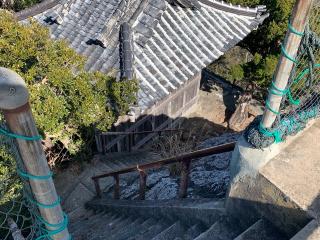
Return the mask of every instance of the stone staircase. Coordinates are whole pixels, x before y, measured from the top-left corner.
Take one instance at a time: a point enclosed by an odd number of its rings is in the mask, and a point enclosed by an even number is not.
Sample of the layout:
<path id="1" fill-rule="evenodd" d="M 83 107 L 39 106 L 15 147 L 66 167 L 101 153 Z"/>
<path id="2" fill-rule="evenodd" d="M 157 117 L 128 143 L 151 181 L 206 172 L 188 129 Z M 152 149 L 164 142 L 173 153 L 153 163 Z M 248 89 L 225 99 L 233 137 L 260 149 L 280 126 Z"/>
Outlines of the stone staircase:
<path id="1" fill-rule="evenodd" d="M 223 201 L 210 199 L 185 200 L 137 201 L 120 200 L 96 199 L 86 204 L 90 211 L 88 215 L 82 219 L 71 224 L 69 229 L 75 240 L 181 240 L 283 240 L 287 239 L 284 235 L 269 222 L 265 220 L 260 219 L 250 227 L 243 226 L 240 222 L 235 219 L 228 217 L 223 206 Z"/>
<path id="2" fill-rule="evenodd" d="M 58 192 L 61 197 L 63 207 L 68 214 L 71 220 L 76 219 L 86 214 L 86 210 L 84 208 L 85 203 L 91 200 L 96 194 L 93 182 L 91 178 L 92 176 L 114 171 L 120 170 L 124 168 L 135 166 L 138 164 L 148 163 L 157 160 L 161 158 L 158 154 L 144 151 L 135 151 L 137 152 L 123 153 L 111 153 L 107 155 L 96 155 L 93 161 L 89 164 L 85 164 L 81 173 L 76 172 L 69 169 L 60 173 L 55 176 L 55 185 Z M 112 187 L 114 183 L 112 178 L 106 178 L 101 180 L 100 184 L 104 191 Z M 128 173 L 127 175 L 122 176 L 122 178 L 131 177 Z M 137 175 L 135 173 L 130 175 Z"/>
<path id="3" fill-rule="evenodd" d="M 201 240 L 320 240 L 320 234 L 320 206 L 320 173 L 320 164 L 318 160 L 320 145 L 320 141 L 315 140 L 314 136 L 320 136 L 320 121 L 304 131 L 304 138 L 296 137 L 286 145 L 277 147 L 281 148 L 281 152 L 273 157 L 265 164 L 255 168 L 243 168 L 231 184 L 227 201 L 214 199 L 178 199 L 149 201 L 133 200 L 112 200 L 105 195 L 100 199 L 89 200 L 85 207 L 90 210 L 86 215 L 76 221 L 71 222 L 70 231 L 75 239 L 84 240 L 108 239 L 117 240 L 125 239 L 154 240 L 182 240 L 186 239 Z M 241 145 L 241 139 L 238 152 L 244 155 L 245 144 Z M 259 162 L 260 157 L 254 156 L 254 163 Z M 306 148 L 307 144 L 312 144 L 312 148 Z M 269 153 L 266 149 L 263 154 Z M 116 163 L 117 155 L 114 160 Z"/>

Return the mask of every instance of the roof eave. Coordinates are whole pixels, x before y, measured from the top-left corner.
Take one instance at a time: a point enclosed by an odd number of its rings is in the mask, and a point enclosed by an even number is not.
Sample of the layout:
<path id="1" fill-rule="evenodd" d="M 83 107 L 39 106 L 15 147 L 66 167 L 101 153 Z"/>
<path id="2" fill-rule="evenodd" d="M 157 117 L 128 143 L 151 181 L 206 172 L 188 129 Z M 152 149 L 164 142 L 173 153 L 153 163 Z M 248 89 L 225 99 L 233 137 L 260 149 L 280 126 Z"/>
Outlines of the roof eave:
<path id="1" fill-rule="evenodd" d="M 42 2 L 31 7 L 16 13 L 15 12 L 15 16 L 19 22 L 29 18 L 30 17 L 32 17 L 44 12 L 54 7 L 62 2 L 64 0 L 46 0 Z"/>

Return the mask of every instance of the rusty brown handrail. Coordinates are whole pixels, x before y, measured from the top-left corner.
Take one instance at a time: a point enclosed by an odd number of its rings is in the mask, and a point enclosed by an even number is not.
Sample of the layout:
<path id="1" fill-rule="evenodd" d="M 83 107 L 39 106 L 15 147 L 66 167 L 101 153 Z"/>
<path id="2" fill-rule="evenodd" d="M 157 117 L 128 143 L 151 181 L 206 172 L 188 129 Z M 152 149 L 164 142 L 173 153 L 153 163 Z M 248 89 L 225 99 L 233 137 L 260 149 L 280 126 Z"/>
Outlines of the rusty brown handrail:
<path id="1" fill-rule="evenodd" d="M 147 177 L 146 170 L 153 168 L 153 169 L 162 167 L 163 166 L 174 163 L 181 162 L 183 165 L 181 176 L 179 195 L 180 198 L 185 198 L 187 194 L 188 180 L 191 161 L 203 157 L 232 151 L 235 147 L 236 142 L 229 143 L 212 147 L 191 152 L 182 154 L 178 156 L 173 157 L 164 159 L 150 163 L 148 163 L 127 168 L 121 170 L 99 175 L 91 177 L 95 185 L 97 196 L 101 198 L 102 194 L 99 182 L 100 178 L 113 177 L 115 178 L 114 196 L 115 200 L 120 198 L 119 175 L 127 173 L 132 172 L 138 171 L 140 175 L 140 199 L 144 200 L 146 184 L 146 179 Z"/>

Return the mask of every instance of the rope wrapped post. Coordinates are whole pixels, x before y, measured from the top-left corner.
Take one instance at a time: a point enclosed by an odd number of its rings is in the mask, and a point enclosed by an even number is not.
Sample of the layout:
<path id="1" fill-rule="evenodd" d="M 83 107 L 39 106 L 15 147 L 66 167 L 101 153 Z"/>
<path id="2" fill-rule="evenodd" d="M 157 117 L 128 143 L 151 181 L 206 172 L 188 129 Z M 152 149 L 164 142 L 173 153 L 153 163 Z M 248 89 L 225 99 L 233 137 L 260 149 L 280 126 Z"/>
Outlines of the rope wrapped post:
<path id="1" fill-rule="evenodd" d="M 313 5 L 314 0 L 297 0 L 293 10 L 291 20 L 290 18 L 289 30 L 286 35 L 285 39 L 285 43 L 282 47 L 282 51 L 283 53 L 278 63 L 276 71 L 274 77 L 274 88 L 284 93 L 287 86 L 291 70 L 292 70 L 293 66 L 297 63 L 295 59 L 298 51 L 309 15 L 311 9 Z M 273 124 L 279 112 L 280 105 L 284 94 L 274 94 L 274 91 L 270 91 L 267 102 L 267 106 L 261 123 L 262 127 L 266 129 L 272 127 Z"/>
<path id="2" fill-rule="evenodd" d="M 32 190 L 33 196 L 28 196 L 30 201 L 38 206 L 41 216 L 41 218 L 47 230 L 47 235 L 39 238 L 40 239 L 49 238 L 55 240 L 66 240 L 71 238 L 67 228 L 67 218 L 63 212 L 60 204 L 60 200 L 57 194 L 52 177 L 52 174 L 48 166 L 45 154 L 42 147 L 41 138 L 36 127 L 29 103 L 29 96 L 27 88 L 22 78 L 17 74 L 11 70 L 0 67 L 0 108 L 3 113 L 10 132 L 8 136 L 15 137 L 17 146 L 25 167 L 26 168 L 18 171 L 21 176 L 28 179 Z"/>

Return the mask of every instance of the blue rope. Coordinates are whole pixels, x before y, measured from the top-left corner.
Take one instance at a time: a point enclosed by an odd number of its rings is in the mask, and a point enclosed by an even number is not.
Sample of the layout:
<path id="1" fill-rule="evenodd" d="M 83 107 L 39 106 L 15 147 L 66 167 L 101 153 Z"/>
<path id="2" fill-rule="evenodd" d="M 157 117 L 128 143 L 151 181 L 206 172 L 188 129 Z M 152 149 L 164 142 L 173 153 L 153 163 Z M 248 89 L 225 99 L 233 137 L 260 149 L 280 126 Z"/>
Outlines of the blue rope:
<path id="1" fill-rule="evenodd" d="M 271 85 L 270 93 L 278 96 L 282 96 L 287 95 L 290 102 L 291 103 L 294 105 L 298 105 L 300 104 L 300 100 L 298 98 L 297 100 L 293 99 L 293 97 L 290 89 L 280 89 L 276 86 L 274 82 L 272 80 Z M 270 110 L 270 103 L 269 106 L 269 110 L 276 114 L 276 111 L 272 110 Z"/>
<path id="2" fill-rule="evenodd" d="M 278 143 L 282 142 L 282 139 L 281 134 L 279 130 L 271 131 L 267 130 L 269 129 L 264 128 L 261 122 L 260 121 L 259 127 L 259 131 L 264 135 L 268 137 L 274 137 L 276 143 Z"/>
<path id="3" fill-rule="evenodd" d="M 13 133 L 10 132 L 2 128 L 0 128 L 0 134 L 4 135 L 11 138 L 20 139 L 28 141 L 35 141 L 42 140 L 42 137 L 40 136 L 32 136 L 32 137 L 20 135 Z"/>
<path id="4" fill-rule="evenodd" d="M 37 176 L 29 174 L 24 172 L 19 169 L 17 169 L 17 172 L 21 177 L 34 180 L 46 180 L 50 179 L 53 175 L 53 174 L 50 170 L 50 173 L 48 175 L 44 176 Z"/>
<path id="5" fill-rule="evenodd" d="M 50 204 L 44 204 L 37 201 L 28 196 L 27 197 L 29 201 L 30 202 L 36 205 L 41 208 L 47 209 L 54 208 L 60 205 L 61 201 L 60 197 L 58 197 L 56 201 Z"/>
<path id="6" fill-rule="evenodd" d="M 58 229 L 50 230 L 42 228 L 43 231 L 47 233 L 46 234 L 39 237 L 35 240 L 39 240 L 47 238 L 52 239 L 51 236 L 55 235 L 62 232 L 67 228 L 69 221 L 68 217 L 64 212 L 63 220 L 61 223 L 55 224 L 51 224 L 47 222 L 42 218 L 38 219 L 44 224 L 50 227 L 56 228 Z M 71 240 L 72 238 L 70 235 L 69 238 Z"/>
<path id="7" fill-rule="evenodd" d="M 266 102 L 266 108 L 270 111 L 276 115 L 279 115 L 281 113 L 277 111 L 272 108 L 268 99 Z"/>
<path id="8" fill-rule="evenodd" d="M 288 29 L 293 33 L 301 37 L 303 37 L 304 36 L 304 32 L 301 32 L 297 30 L 292 26 L 290 22 L 288 24 Z"/>
<path id="9" fill-rule="evenodd" d="M 282 44 L 281 45 L 281 49 L 282 53 L 284 56 L 285 57 L 296 64 L 298 64 L 298 61 L 294 58 L 288 54 L 288 53 Z"/>

